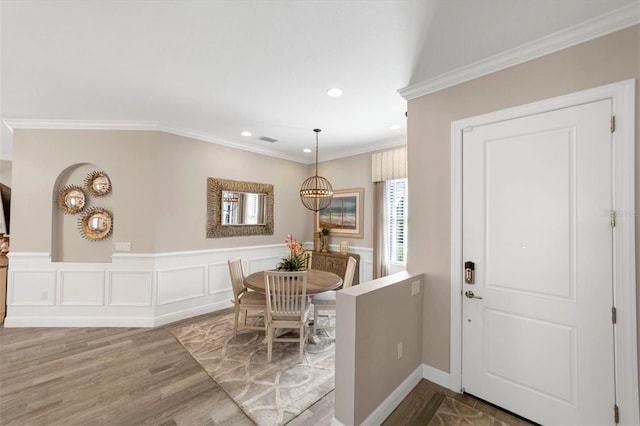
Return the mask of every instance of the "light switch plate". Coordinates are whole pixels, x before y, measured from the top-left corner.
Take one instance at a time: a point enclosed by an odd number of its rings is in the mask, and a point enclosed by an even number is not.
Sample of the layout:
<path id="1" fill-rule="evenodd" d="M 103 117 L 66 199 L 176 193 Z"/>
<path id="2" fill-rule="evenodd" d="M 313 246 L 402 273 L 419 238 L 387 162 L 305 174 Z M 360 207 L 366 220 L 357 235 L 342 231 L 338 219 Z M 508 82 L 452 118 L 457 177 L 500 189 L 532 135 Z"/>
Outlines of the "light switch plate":
<path id="1" fill-rule="evenodd" d="M 118 251 L 125 252 L 129 252 L 131 249 L 131 243 L 129 242 L 116 242 L 115 245 L 115 250 Z"/>

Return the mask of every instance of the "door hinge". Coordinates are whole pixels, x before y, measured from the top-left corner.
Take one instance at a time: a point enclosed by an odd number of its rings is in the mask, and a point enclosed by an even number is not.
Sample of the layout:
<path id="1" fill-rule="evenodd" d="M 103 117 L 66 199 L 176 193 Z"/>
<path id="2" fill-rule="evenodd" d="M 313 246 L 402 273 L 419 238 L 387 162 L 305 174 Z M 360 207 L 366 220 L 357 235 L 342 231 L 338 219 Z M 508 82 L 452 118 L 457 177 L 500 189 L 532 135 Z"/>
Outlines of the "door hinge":
<path id="1" fill-rule="evenodd" d="M 618 404 L 614 404 L 614 420 L 617 425 L 619 422 L 619 409 L 617 405 Z"/>
<path id="2" fill-rule="evenodd" d="M 610 128 L 612 134 L 613 132 L 614 134 L 616 126 L 615 123 L 615 116 L 611 116 Z"/>
<path id="3" fill-rule="evenodd" d="M 612 323 L 615 324 L 617 323 L 617 310 L 615 306 L 613 307 L 612 308 Z"/>
<path id="4" fill-rule="evenodd" d="M 615 227 L 616 225 L 616 215 L 614 210 L 613 209 L 610 213 L 610 221 L 611 227 Z"/>

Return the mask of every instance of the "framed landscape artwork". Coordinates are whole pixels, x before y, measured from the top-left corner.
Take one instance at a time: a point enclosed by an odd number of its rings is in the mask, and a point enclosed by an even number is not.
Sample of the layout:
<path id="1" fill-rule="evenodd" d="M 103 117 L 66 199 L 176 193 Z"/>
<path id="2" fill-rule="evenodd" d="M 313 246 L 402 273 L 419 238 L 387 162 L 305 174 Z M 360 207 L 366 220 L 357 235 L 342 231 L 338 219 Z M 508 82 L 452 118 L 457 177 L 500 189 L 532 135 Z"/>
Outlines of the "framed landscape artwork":
<path id="1" fill-rule="evenodd" d="M 356 238 L 363 238 L 363 216 L 364 188 L 354 188 L 356 189 L 334 190 L 334 195 L 330 205 L 326 208 L 316 213 L 316 229 L 320 229 L 324 227 L 330 229 L 330 235 L 344 236 Z"/>

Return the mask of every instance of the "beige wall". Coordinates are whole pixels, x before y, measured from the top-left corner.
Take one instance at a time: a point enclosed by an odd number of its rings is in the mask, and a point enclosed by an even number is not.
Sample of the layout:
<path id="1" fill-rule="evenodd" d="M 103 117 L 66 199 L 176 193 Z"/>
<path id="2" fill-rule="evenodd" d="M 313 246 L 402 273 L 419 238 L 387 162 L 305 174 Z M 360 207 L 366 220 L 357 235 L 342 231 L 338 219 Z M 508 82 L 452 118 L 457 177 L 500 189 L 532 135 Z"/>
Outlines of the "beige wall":
<path id="1" fill-rule="evenodd" d="M 155 179 L 159 189 L 158 195 L 155 200 L 156 238 L 156 251 L 163 252 L 284 243 L 285 234 L 291 233 L 300 240 L 312 227 L 312 217 L 300 202 L 299 195 L 300 186 L 310 171 L 307 165 L 169 134 L 163 132 L 157 140 Z M 206 222 L 206 191 L 207 177 L 221 178 L 270 184 L 274 185 L 274 234 L 270 236 L 256 236 L 210 239 L 205 238 Z"/>
<path id="2" fill-rule="evenodd" d="M 453 121 L 628 79 L 640 77 L 640 26 L 636 26 L 472 81 L 409 101 L 408 118 L 409 192 L 412 198 L 409 204 L 410 232 L 408 252 L 408 270 L 412 273 L 424 272 L 426 276 L 423 318 L 423 363 L 444 371 L 449 371 L 450 301 L 450 126 Z M 636 147 L 636 204 L 640 199 L 640 149 Z M 636 244 L 640 243 L 640 225 L 636 215 Z M 636 112 L 640 113 L 638 106 L 640 84 L 636 83 Z M 636 119 L 636 135 L 638 135 L 639 115 Z M 640 249 L 636 246 L 636 257 L 640 256 Z M 636 259 L 636 265 L 640 267 L 640 260 Z"/>
<path id="3" fill-rule="evenodd" d="M 11 187 L 12 162 L 7 160 L 0 160 L 0 183 L 2 183 L 10 187 Z"/>
<path id="4" fill-rule="evenodd" d="M 373 248 L 373 217 L 372 213 L 373 201 L 373 184 L 371 181 L 371 159 L 372 153 L 367 153 L 343 158 L 319 164 L 318 174 L 329 179 L 334 190 L 359 188 L 360 187 L 364 188 L 364 212 L 363 225 L 364 233 L 363 238 L 340 237 L 342 236 L 330 237 L 330 244 L 338 244 L 343 240 L 347 241 L 350 247 L 355 246 L 369 248 Z"/>
<path id="5" fill-rule="evenodd" d="M 420 367 L 422 348 L 422 325 L 420 319 L 423 309 L 423 299 L 420 294 L 412 295 L 412 285 L 417 285 L 420 289 L 424 288 L 424 276 L 400 273 L 364 283 L 338 292 L 337 299 L 337 320 L 341 325 L 336 331 L 336 355 L 335 418 L 344 424 L 361 424 L 410 376 Z M 398 343 L 403 344 L 402 357 L 398 358 Z M 421 369 L 418 376 L 422 377 Z"/>
<path id="6" fill-rule="evenodd" d="M 12 251 L 23 252 L 47 252 L 51 251 L 52 221 L 55 216 L 55 185 L 59 176 L 75 165 L 87 163 L 92 163 L 110 175 L 113 187 L 112 197 L 114 214 L 114 237 L 120 241 L 125 237 L 132 242 L 132 249 L 139 252 L 152 252 L 154 247 L 153 220 L 145 219 L 153 216 L 153 191 L 151 182 L 152 162 L 148 160 L 158 133 L 133 131 L 27 130 L 16 129 L 13 136 L 12 217 Z M 107 245 L 91 246 L 92 242 L 86 241 L 83 247 L 98 250 Z M 110 239 L 108 244 L 112 245 L 114 240 Z"/>
<path id="7" fill-rule="evenodd" d="M 12 207 L 12 252 L 49 252 L 51 248 L 56 179 L 70 167 L 84 163 L 92 163 L 109 174 L 113 185 L 112 202 L 114 217 L 114 236 L 106 242 L 84 242 L 72 250 L 112 250 L 115 241 L 131 242 L 131 251 L 138 253 L 156 253 L 283 243 L 286 233 L 311 235 L 312 216 L 299 201 L 298 188 L 309 172 L 310 166 L 164 133 L 148 131 L 56 130 L 18 130 L 14 132 Z M 213 239 L 206 239 L 206 188 L 207 176 L 274 184 L 274 235 Z M 71 258 L 87 255 L 64 253 Z M 68 232 L 78 233 L 74 228 Z"/>

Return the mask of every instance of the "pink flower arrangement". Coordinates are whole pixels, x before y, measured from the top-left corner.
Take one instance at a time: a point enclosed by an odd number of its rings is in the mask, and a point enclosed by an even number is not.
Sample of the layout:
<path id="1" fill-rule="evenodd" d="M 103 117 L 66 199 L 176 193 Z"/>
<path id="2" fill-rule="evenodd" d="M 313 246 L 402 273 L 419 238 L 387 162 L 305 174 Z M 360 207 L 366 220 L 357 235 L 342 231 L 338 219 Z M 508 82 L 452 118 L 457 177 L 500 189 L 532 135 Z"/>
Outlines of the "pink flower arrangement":
<path id="1" fill-rule="evenodd" d="M 288 234 L 285 239 L 286 244 L 293 254 L 299 255 L 303 254 L 304 250 L 303 247 L 303 243 L 300 243 L 293 239 L 291 234 Z"/>
<path id="2" fill-rule="evenodd" d="M 289 249 L 289 254 L 279 262 L 276 268 L 278 270 L 297 271 L 306 269 L 306 258 L 304 255 L 303 243 L 299 243 L 294 239 L 291 234 L 288 234 L 285 239 L 285 243 Z"/>

